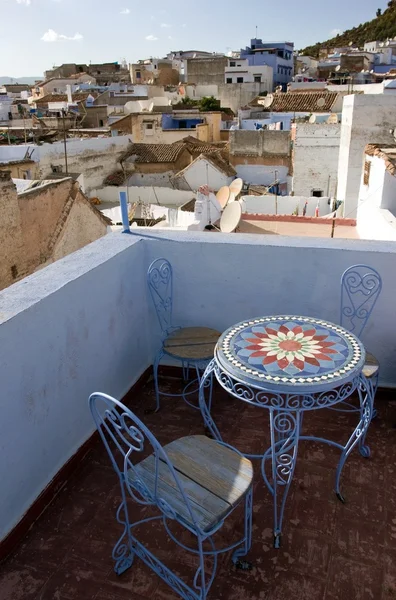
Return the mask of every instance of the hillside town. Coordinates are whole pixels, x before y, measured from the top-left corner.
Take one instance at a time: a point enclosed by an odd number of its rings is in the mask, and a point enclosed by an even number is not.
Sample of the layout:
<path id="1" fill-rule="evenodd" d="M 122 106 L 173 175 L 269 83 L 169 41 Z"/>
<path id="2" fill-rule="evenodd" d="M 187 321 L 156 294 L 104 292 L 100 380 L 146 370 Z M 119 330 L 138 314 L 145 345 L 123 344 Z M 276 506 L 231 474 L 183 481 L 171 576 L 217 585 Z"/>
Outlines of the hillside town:
<path id="1" fill-rule="evenodd" d="M 280 41 L 273 41 L 268 21 L 234 49 L 205 41 L 155 56 L 139 45 L 139 58 L 117 60 L 110 41 L 103 42 L 107 62 L 90 62 L 105 55 L 78 52 L 82 34 L 45 32 L 42 42 L 64 42 L 63 59 L 83 62 L 49 63 L 41 78 L 0 77 L 0 377 L 3 408 L 0 424 L 0 600 L 389 600 L 396 597 L 396 314 L 396 184 L 396 0 L 391 0 L 371 21 L 347 30 L 328 28 L 332 39 L 302 48 L 282 26 Z M 159 8 L 167 46 L 175 46 L 165 8 Z M 34 0 L 16 0 L 17 8 L 29 10 Z M 124 19 L 135 10 L 120 6 L 117 15 Z M 51 0 L 51 10 L 64 9 L 66 2 Z M 159 40 L 147 31 L 146 42 Z"/>
<path id="2" fill-rule="evenodd" d="M 267 42 L 253 38 L 248 46 L 227 56 L 196 50 L 169 52 L 165 57 L 144 59 L 132 64 L 63 64 L 45 72 L 43 80 L 32 85 L 6 84 L 0 90 L 0 169 L 4 194 L 12 197 L 7 209 L 19 215 L 31 205 L 22 199 L 44 194 L 60 198 L 60 187 L 70 176 L 95 209 L 79 227 L 79 234 L 70 245 L 64 240 L 60 254 L 53 253 L 54 237 L 68 235 L 61 224 L 72 223 L 70 196 L 66 196 L 48 234 L 51 242 L 41 254 L 42 265 L 104 234 L 103 226 L 90 225 L 90 221 L 103 222 L 102 215 L 114 226 L 121 223 L 118 207 L 120 191 L 127 190 L 130 221 L 162 228 L 170 225 L 184 229 L 205 229 L 211 218 L 201 212 L 201 203 L 194 209 L 200 186 L 207 185 L 214 194 L 237 178 L 242 179 L 242 230 L 250 233 L 396 240 L 395 214 L 391 191 L 395 185 L 393 162 L 396 142 L 396 57 L 396 40 L 366 42 L 365 47 L 323 48 L 319 60 L 297 53 L 292 42 Z M 2 288 L 32 271 L 25 265 L 26 246 L 19 246 L 3 264 Z M 3 240 L 17 238 L 10 229 L 3 232 Z"/>

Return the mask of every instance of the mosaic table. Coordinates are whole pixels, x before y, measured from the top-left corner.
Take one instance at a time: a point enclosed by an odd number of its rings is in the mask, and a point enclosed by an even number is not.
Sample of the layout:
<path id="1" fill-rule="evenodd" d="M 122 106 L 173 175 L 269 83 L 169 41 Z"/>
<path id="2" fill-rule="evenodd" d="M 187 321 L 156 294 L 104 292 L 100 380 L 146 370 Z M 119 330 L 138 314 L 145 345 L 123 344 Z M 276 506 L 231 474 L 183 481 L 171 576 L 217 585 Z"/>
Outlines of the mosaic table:
<path id="1" fill-rule="evenodd" d="M 271 445 L 263 455 L 245 455 L 249 458 L 261 458 L 261 470 L 263 478 L 274 499 L 274 546 L 279 547 L 285 503 L 294 472 L 299 440 L 311 440 L 332 445 L 342 450 L 336 473 L 335 491 L 340 500 L 344 501 L 340 491 L 340 476 L 347 457 L 358 443 L 362 456 L 369 457 L 369 450 L 365 443 L 366 433 L 371 420 L 373 407 L 373 395 L 371 385 L 362 372 L 365 359 L 364 347 L 356 336 L 337 325 L 323 320 L 300 316 L 268 316 L 239 323 L 223 333 L 216 346 L 214 358 L 207 367 L 200 385 L 200 409 L 206 425 L 215 439 L 222 441 L 221 435 L 212 417 L 210 401 L 206 400 L 206 390 L 211 387 L 213 373 L 221 386 L 233 396 L 247 403 L 269 410 L 270 422 Z M 360 421 L 345 445 L 327 439 L 301 435 L 304 411 L 333 407 L 350 397 L 356 390 L 358 394 L 360 405 Z"/>

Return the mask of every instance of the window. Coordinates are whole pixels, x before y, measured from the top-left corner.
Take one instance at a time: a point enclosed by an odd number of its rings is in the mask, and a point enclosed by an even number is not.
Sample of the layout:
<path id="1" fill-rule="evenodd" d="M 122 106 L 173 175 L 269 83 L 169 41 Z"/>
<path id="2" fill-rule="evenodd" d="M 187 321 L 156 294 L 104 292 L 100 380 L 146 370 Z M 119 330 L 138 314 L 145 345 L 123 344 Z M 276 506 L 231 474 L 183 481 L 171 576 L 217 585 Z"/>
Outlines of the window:
<path id="1" fill-rule="evenodd" d="M 369 186 L 370 175 L 371 167 L 371 161 L 365 160 L 364 167 L 364 174 L 363 181 L 364 185 Z"/>
<path id="2" fill-rule="evenodd" d="M 178 124 L 180 129 L 186 129 L 187 127 L 187 122 L 184 120 L 179 120 Z"/>
<path id="3" fill-rule="evenodd" d="M 51 165 L 51 169 L 53 173 L 61 173 L 63 169 L 63 166 L 61 165 Z"/>
<path id="4" fill-rule="evenodd" d="M 136 70 L 136 78 L 139 79 L 141 78 L 141 72 L 140 70 Z"/>
<path id="5" fill-rule="evenodd" d="M 254 82 L 257 82 L 261 83 L 261 75 L 254 75 Z"/>
<path id="6" fill-rule="evenodd" d="M 232 78 L 227 78 L 226 81 L 227 84 L 231 84 L 232 82 Z"/>
<path id="7" fill-rule="evenodd" d="M 311 196 L 314 197 L 323 197 L 323 190 L 318 189 L 314 189 L 312 190 L 311 191 Z"/>
<path id="8" fill-rule="evenodd" d="M 104 122 L 101 118 L 99 121 L 99 126 L 102 127 L 104 126 Z"/>
<path id="9" fill-rule="evenodd" d="M 237 83 L 243 83 L 243 77 L 237 77 Z"/>
<path id="10" fill-rule="evenodd" d="M 230 61 L 230 67 L 235 67 L 236 65 L 235 61 Z"/>

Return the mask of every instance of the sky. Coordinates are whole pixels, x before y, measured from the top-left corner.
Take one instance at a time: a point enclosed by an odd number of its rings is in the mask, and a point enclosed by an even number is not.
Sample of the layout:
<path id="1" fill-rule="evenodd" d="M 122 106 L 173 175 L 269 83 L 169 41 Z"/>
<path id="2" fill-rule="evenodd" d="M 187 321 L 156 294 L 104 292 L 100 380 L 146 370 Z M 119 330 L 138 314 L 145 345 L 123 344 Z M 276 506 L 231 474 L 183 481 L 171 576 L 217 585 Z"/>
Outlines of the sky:
<path id="1" fill-rule="evenodd" d="M 143 58 L 163 56 L 171 50 L 190 49 L 220 52 L 226 52 L 246 46 L 255 34 L 266 41 L 293 41 L 297 49 L 329 38 L 344 30 L 375 17 L 377 8 L 385 9 L 387 0 L 334 0 L 324 3 L 313 0 L 288 0 L 276 1 L 250 0 L 248 4 L 235 0 L 208 0 L 177 2 L 158 0 L 148 2 L 131 0 L 40 0 L 0 0 L 1 31 L 0 36 L 0 76 L 20 77 L 25 76 L 42 76 L 44 71 L 62 63 L 93 63 L 122 61 L 133 62 Z"/>

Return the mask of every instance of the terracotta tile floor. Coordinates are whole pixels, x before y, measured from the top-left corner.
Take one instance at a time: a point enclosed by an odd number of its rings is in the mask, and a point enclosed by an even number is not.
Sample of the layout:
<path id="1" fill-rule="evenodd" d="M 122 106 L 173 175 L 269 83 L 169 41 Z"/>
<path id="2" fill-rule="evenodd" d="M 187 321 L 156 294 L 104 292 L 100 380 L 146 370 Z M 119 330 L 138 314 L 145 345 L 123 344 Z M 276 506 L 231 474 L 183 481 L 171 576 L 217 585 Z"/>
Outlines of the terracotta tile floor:
<path id="1" fill-rule="evenodd" d="M 348 503 L 342 505 L 334 495 L 333 485 L 338 453 L 329 447 L 306 442 L 301 444 L 298 463 L 285 514 L 284 533 L 280 551 L 272 547 L 272 510 L 270 496 L 259 475 L 259 464 L 255 462 L 256 478 L 254 493 L 253 544 L 250 556 L 255 566 L 249 573 L 235 570 L 227 554 L 221 558 L 217 575 L 209 595 L 209 600 L 396 600 L 396 428 L 396 403 L 389 394 L 377 398 L 378 418 L 372 423 L 368 437 L 373 456 L 365 460 L 355 451 L 350 457 L 342 477 L 342 488 Z M 114 519 L 114 511 L 119 501 L 118 483 L 104 450 L 99 442 L 82 461 L 80 467 L 53 503 L 33 527 L 18 549 L 0 567 L 0 600 L 114 600 L 173 599 L 179 598 L 139 560 L 119 578 L 112 570 L 111 551 L 120 531 Z M 215 389 L 214 414 L 225 439 L 243 451 L 258 452 L 268 444 L 268 416 L 265 410 L 251 407 L 230 398 L 221 390 Z M 149 382 L 128 403 L 164 444 L 183 435 L 203 432 L 201 417 L 181 401 L 165 399 L 160 414 L 145 414 L 144 409 L 153 406 L 153 384 Z M 142 535 L 162 559 L 179 574 L 187 576 L 195 568 L 194 558 L 175 546 L 168 537 L 154 526 L 143 530 Z M 341 440 L 347 438 L 356 417 L 323 410 L 307 414 L 304 423 L 305 431 Z M 223 540 L 239 534 L 242 526 L 241 511 L 234 513 L 220 534 Z M 172 379 L 163 383 L 173 389 L 177 385 Z M 142 509 L 134 509 L 137 518 Z"/>

